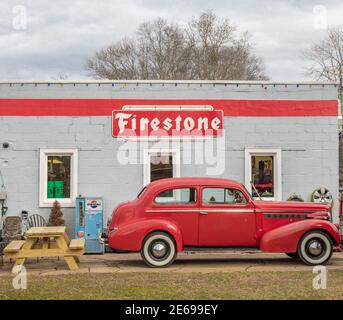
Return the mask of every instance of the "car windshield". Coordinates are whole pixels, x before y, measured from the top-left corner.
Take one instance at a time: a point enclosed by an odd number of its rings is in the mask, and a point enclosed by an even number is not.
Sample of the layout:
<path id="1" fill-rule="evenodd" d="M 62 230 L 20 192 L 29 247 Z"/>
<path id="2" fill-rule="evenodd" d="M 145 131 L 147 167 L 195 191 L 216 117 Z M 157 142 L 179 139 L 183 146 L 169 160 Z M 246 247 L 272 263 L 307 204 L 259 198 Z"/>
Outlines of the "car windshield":
<path id="1" fill-rule="evenodd" d="M 245 186 L 246 185 L 241 184 L 242 187 L 246 192 L 249 196 L 251 199 L 252 197 L 252 195 L 251 194 Z"/>
<path id="2" fill-rule="evenodd" d="M 146 191 L 147 187 L 144 187 L 139 193 L 137 196 L 137 198 L 141 198 L 141 197 L 144 193 Z"/>

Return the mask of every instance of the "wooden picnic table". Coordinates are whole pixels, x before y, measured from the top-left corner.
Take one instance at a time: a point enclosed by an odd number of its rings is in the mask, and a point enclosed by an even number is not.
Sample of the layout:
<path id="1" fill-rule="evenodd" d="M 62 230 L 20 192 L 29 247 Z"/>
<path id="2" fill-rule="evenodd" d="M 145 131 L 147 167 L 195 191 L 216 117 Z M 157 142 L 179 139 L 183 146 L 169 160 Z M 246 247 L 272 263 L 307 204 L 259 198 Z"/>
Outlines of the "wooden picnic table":
<path id="1" fill-rule="evenodd" d="M 32 227 L 26 232 L 27 240 L 14 240 L 4 249 L 5 257 L 15 259 L 16 261 L 12 270 L 13 271 L 16 266 L 25 264 L 26 258 L 37 257 L 63 257 L 71 270 L 78 269 L 78 256 L 83 255 L 84 251 L 84 239 L 75 239 L 69 240 L 67 235 L 65 226 L 59 226 L 57 227 Z"/>

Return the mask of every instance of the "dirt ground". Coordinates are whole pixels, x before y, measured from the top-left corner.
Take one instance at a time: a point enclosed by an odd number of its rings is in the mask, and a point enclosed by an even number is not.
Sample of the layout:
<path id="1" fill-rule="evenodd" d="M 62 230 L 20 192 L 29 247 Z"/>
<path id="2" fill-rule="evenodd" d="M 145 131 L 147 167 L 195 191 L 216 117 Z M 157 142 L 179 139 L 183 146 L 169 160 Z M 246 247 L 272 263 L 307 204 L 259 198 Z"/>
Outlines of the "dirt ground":
<path id="1" fill-rule="evenodd" d="M 149 268 L 142 260 L 139 254 L 117 254 L 110 253 L 102 255 L 85 255 L 80 258 L 79 270 L 70 271 L 67 266 L 63 258 L 43 258 L 37 259 L 33 258 L 27 259 L 25 266 L 29 275 L 58 275 L 78 273 L 134 273 L 138 272 L 151 273 L 157 272 L 190 273 L 205 273 L 222 272 L 226 273 L 235 272 L 253 272 L 276 271 L 284 272 L 307 271 L 312 272 L 312 267 L 304 265 L 301 261 L 291 259 L 284 254 L 243 253 L 199 253 L 189 254 L 183 253 L 179 254 L 176 261 L 169 268 Z M 343 271 L 343 253 L 334 253 L 330 262 L 327 266 L 329 270 Z M 4 263 L 0 268 L 0 276 L 7 276 L 11 275 L 11 269 L 13 264 L 6 258 Z"/>

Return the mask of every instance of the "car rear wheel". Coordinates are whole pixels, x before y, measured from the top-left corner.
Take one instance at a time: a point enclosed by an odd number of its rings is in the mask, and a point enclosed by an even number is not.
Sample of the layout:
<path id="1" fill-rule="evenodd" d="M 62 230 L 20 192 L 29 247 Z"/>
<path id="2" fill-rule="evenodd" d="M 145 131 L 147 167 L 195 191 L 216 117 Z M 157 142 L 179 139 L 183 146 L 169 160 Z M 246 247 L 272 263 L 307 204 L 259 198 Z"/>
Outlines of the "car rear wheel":
<path id="1" fill-rule="evenodd" d="M 299 259 L 299 254 L 296 252 L 292 253 L 286 253 L 286 255 L 293 259 Z"/>
<path id="2" fill-rule="evenodd" d="M 168 266 L 173 263 L 176 257 L 177 253 L 176 246 L 173 238 L 169 234 L 162 232 L 153 232 L 146 237 L 143 243 L 141 251 L 141 255 L 144 261 L 148 266 L 153 267 L 164 267 Z"/>
<path id="3" fill-rule="evenodd" d="M 332 255 L 333 251 L 333 246 L 332 241 L 328 235 L 323 232 L 319 231 L 310 231 L 303 236 L 299 243 L 298 252 L 299 256 L 304 263 L 310 265 L 315 265 L 326 264 L 330 259 Z"/>

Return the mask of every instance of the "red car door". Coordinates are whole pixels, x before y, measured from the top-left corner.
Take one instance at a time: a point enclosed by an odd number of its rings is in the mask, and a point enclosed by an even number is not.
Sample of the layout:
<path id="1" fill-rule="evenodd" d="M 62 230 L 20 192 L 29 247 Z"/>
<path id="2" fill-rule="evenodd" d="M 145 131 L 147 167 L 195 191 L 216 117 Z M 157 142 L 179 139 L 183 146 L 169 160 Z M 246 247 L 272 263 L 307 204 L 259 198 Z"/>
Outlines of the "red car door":
<path id="1" fill-rule="evenodd" d="M 146 209 L 146 213 L 147 217 L 157 219 L 170 220 L 176 223 L 182 233 L 183 241 L 184 246 L 198 246 L 199 204 L 199 189 L 195 187 L 184 187 L 180 186 L 175 188 L 168 188 L 156 194 L 152 201 L 151 207 Z"/>
<path id="2" fill-rule="evenodd" d="M 257 242 L 256 237 L 256 224 L 254 206 L 244 195 L 240 190 L 236 189 L 220 187 L 203 187 L 201 191 L 201 197 L 199 217 L 199 246 L 255 246 Z"/>

